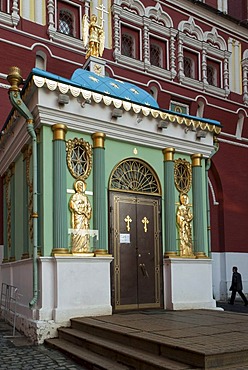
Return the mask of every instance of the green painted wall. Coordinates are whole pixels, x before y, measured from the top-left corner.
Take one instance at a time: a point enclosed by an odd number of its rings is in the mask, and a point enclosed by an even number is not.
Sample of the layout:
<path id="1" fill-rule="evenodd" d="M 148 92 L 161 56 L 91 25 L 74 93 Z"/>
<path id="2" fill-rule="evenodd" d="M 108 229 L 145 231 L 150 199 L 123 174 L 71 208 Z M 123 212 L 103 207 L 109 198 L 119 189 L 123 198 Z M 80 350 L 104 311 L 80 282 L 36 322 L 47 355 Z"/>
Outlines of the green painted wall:
<path id="1" fill-rule="evenodd" d="M 42 255 L 46 256 L 50 256 L 53 246 L 53 145 L 53 134 L 51 128 L 52 127 L 42 126 L 39 137 L 39 156 L 38 171 L 39 173 L 38 177 L 40 182 L 38 188 L 39 186 L 40 192 L 38 202 L 40 206 L 39 223 L 39 239 L 38 243 L 41 248 Z"/>
<path id="2" fill-rule="evenodd" d="M 43 126 L 40 131 L 39 152 L 39 163 L 38 167 L 39 175 L 40 200 L 39 229 L 39 242 L 44 256 L 49 256 L 53 248 L 53 224 L 52 226 L 53 215 L 53 135 L 51 127 Z M 140 145 L 135 145 L 131 143 L 125 143 L 106 137 L 105 142 L 105 159 L 106 167 L 105 174 L 106 204 L 108 204 L 108 191 L 109 179 L 112 171 L 119 162 L 127 158 L 135 158 L 140 159 L 148 163 L 153 169 L 159 178 L 162 191 L 162 207 L 163 205 L 163 180 L 164 176 L 163 169 L 163 154 L 161 149 L 150 148 Z M 92 143 L 91 135 L 69 130 L 66 135 L 66 140 L 77 138 L 82 138 L 87 142 Z M 67 167 L 67 205 L 74 189 L 73 185 L 75 180 Z M 202 159 L 203 193 L 206 197 L 205 168 L 205 161 Z M 207 227 L 206 198 L 203 205 L 206 226 L 206 232 L 203 239 L 206 240 L 206 254 L 207 252 Z M 175 201 L 175 227 L 176 239 L 178 239 L 176 224 L 176 211 L 179 200 L 179 194 L 176 190 Z M 86 181 L 88 193 L 93 191 L 92 180 L 92 171 Z M 191 163 L 191 159 L 189 155 L 184 155 L 180 153 L 175 153 L 175 159 L 181 158 L 185 159 Z M 68 206 L 68 229 L 71 228 L 71 213 Z M 68 234 L 68 248 L 70 248 L 71 242 L 70 234 Z M 89 200 L 93 206 L 93 195 L 88 195 Z M 190 203 L 192 203 L 192 187 L 189 193 Z M 106 208 L 105 215 L 108 221 L 108 208 Z M 90 228 L 92 229 L 93 218 L 92 216 Z M 162 229 L 164 234 L 163 218 L 162 220 Z M 93 246 L 93 242 L 91 239 L 91 246 Z"/>
<path id="3" fill-rule="evenodd" d="M 15 163 L 14 179 L 15 195 L 16 204 L 15 205 L 15 222 L 13 226 L 15 225 L 15 256 L 16 260 L 21 259 L 21 258 L 23 251 L 24 246 L 23 245 L 23 211 L 24 213 L 23 206 L 23 190 L 24 192 L 23 185 L 23 158 L 22 154 L 21 154 Z"/>

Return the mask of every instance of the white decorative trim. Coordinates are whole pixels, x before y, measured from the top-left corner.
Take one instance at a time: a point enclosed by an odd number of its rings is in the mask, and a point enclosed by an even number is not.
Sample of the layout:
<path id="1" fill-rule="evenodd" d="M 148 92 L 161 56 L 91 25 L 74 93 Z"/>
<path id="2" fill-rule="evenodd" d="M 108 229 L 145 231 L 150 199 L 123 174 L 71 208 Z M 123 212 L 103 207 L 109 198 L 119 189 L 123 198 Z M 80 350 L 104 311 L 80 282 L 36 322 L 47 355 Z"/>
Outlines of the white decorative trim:
<path id="1" fill-rule="evenodd" d="M 40 88 L 46 85 L 49 90 L 53 91 L 57 89 L 64 94 L 70 92 L 73 97 L 77 97 L 81 96 L 85 99 L 92 99 L 96 103 L 103 103 L 107 106 L 112 105 L 116 108 L 122 108 L 126 111 L 132 111 L 137 114 L 141 114 L 147 117 L 150 115 L 154 118 L 165 120 L 179 124 L 184 124 L 187 126 L 193 125 L 195 128 L 200 127 L 211 132 L 220 133 L 221 129 L 220 126 L 213 125 L 209 123 L 200 121 L 185 117 L 177 116 L 175 113 L 165 112 L 159 109 L 155 109 L 151 107 L 139 105 L 134 103 L 111 97 L 112 96 L 105 95 L 73 86 L 64 84 L 50 79 L 38 76 L 33 76 L 33 81 L 36 86 Z"/>
<path id="2" fill-rule="evenodd" d="M 220 138 L 218 138 L 219 143 L 220 142 L 224 142 L 223 143 L 232 145 L 241 147 L 246 148 L 248 149 L 248 144 L 241 144 L 243 143 L 233 141 Z"/>
<path id="3" fill-rule="evenodd" d="M 216 200 L 215 192 L 213 186 L 209 177 L 208 178 L 208 183 L 211 193 L 213 200 L 213 205 L 219 205 L 219 202 L 217 201 Z"/>
<path id="4" fill-rule="evenodd" d="M 195 24 L 195 21 L 193 17 L 191 15 L 187 21 L 181 21 L 178 26 L 178 30 L 185 34 L 186 36 L 190 38 L 191 42 L 194 42 L 194 40 L 197 40 L 201 42 L 203 41 L 203 32 L 201 28 Z"/>

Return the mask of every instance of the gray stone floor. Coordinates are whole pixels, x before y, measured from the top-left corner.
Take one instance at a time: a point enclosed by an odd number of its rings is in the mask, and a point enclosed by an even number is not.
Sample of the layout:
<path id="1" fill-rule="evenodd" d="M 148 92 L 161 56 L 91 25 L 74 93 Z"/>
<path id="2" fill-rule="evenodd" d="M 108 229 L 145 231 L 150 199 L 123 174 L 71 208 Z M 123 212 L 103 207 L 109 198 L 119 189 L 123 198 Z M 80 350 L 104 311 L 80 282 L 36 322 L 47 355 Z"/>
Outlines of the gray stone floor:
<path id="1" fill-rule="evenodd" d="M 159 315 L 153 312 L 144 314 L 135 320 L 135 313 L 130 313 L 131 323 L 128 316 L 120 314 L 101 318 L 100 320 L 121 325 L 124 328 L 140 326 L 144 322 L 145 328 L 152 334 L 169 336 L 170 341 L 177 341 L 185 344 L 185 337 L 187 337 L 187 346 L 191 345 L 196 346 L 201 345 L 217 348 L 221 346 L 222 349 L 227 346 L 233 345 L 230 335 L 235 337 L 236 345 L 242 343 L 242 347 L 248 347 L 248 336 L 247 332 L 248 314 L 248 307 L 244 307 L 242 302 L 236 301 L 234 305 L 228 305 L 227 302 L 218 302 L 217 306 L 226 310 L 222 315 L 220 311 L 205 311 L 171 312 L 165 311 L 162 318 L 166 316 L 166 325 L 171 325 L 171 328 L 166 327 L 166 331 L 163 333 L 164 320 L 158 318 Z M 8 324 L 4 320 L 0 319 L 0 369 L 26 370 L 33 369 L 41 370 L 45 369 L 78 370 L 87 370 L 87 368 L 81 366 L 58 351 L 49 348 L 44 345 L 34 346 L 23 336 L 17 332 L 13 335 L 13 328 Z M 237 366 L 228 369 L 248 369 L 248 366 Z M 198 343 L 207 337 L 207 343 Z M 153 327 L 156 323 L 158 327 Z M 200 331 L 204 329 L 204 333 Z"/>
<path id="2" fill-rule="evenodd" d="M 49 370 L 57 369 L 66 370 L 87 370 L 86 368 L 79 365 L 69 358 L 66 357 L 58 351 L 49 348 L 44 345 L 35 346 L 30 344 L 30 342 L 23 336 L 16 332 L 13 338 L 13 330 L 11 326 L 0 319 L 0 369 L 27 370 L 35 369 L 40 370 L 46 369 Z"/>

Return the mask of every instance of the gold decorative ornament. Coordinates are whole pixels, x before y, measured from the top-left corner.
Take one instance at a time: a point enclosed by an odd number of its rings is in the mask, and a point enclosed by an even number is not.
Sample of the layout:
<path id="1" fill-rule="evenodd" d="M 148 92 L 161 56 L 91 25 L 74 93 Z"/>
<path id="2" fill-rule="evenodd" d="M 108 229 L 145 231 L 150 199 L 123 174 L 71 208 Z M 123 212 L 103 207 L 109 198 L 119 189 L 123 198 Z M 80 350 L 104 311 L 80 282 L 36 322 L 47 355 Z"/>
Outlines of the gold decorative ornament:
<path id="1" fill-rule="evenodd" d="M 51 128 L 53 132 L 53 140 L 60 140 L 64 141 L 65 139 L 65 135 L 67 131 L 67 126 L 63 124 L 56 124 L 51 127 Z"/>
<path id="2" fill-rule="evenodd" d="M 87 50 L 85 58 L 88 59 L 88 57 L 92 56 L 97 57 L 102 56 L 104 49 L 105 35 L 103 27 L 103 13 L 109 13 L 105 10 L 103 5 L 102 5 L 97 9 L 102 11 L 101 23 L 99 26 L 97 23 L 97 17 L 94 13 L 91 16 L 89 21 L 89 17 L 85 14 L 83 17 L 82 25 L 83 37 L 83 44 L 86 49 L 87 47 Z"/>
<path id="3" fill-rule="evenodd" d="M 101 132 L 97 132 L 93 134 L 92 133 L 92 137 L 91 135 L 93 142 L 93 148 L 102 148 L 102 149 L 104 148 L 104 144 L 106 136 L 107 135 Z"/>
<path id="4" fill-rule="evenodd" d="M 142 223 L 144 224 L 144 231 L 146 234 L 148 230 L 147 226 L 149 223 L 149 219 L 148 221 L 147 217 L 145 217 L 142 219 Z"/>
<path id="5" fill-rule="evenodd" d="M 175 185 L 177 189 L 180 193 L 188 193 L 192 185 L 192 168 L 190 163 L 184 159 L 179 158 L 179 159 L 175 161 L 174 170 L 174 177 Z"/>
<path id="6" fill-rule="evenodd" d="M 201 155 L 203 154 L 193 154 L 191 157 L 192 162 L 192 166 L 195 167 L 197 167 L 201 166 L 201 160 L 203 156 Z"/>
<path id="7" fill-rule="evenodd" d="M 130 230 L 130 224 L 132 221 L 131 217 L 128 215 L 127 215 L 124 220 L 126 223 L 126 228 L 129 233 Z"/>
<path id="8" fill-rule="evenodd" d="M 175 148 L 165 148 L 164 150 L 163 148 L 164 160 L 165 161 L 173 161 L 174 159 Z"/>
<path id="9" fill-rule="evenodd" d="M 67 160 L 67 165 L 69 170 L 71 174 L 74 178 L 79 179 L 79 178 L 83 180 L 87 179 L 90 174 L 92 167 L 92 147 L 90 143 L 86 142 L 82 139 L 74 138 L 72 141 L 71 139 L 66 142 Z"/>
<path id="10" fill-rule="evenodd" d="M 9 76 L 8 74 L 7 79 L 11 86 L 9 90 L 12 91 L 18 91 L 19 89 L 19 85 L 23 83 L 23 81 L 22 77 L 20 73 L 21 73 L 19 68 L 15 66 L 12 66 L 9 71 Z"/>
<path id="11" fill-rule="evenodd" d="M 72 253 L 89 253 L 90 246 L 89 243 L 89 232 L 88 234 L 90 220 L 92 215 L 92 209 L 88 198 L 85 193 L 86 187 L 86 183 L 81 180 L 76 180 L 74 184 L 75 192 L 71 197 L 69 202 L 69 206 L 71 213 L 71 225 L 73 230 L 72 237 Z"/>
<path id="12" fill-rule="evenodd" d="M 94 69 L 94 73 L 98 74 L 96 75 L 101 75 L 102 73 L 102 66 L 98 65 L 99 64 L 94 64 L 93 71 Z"/>
<path id="13" fill-rule="evenodd" d="M 190 211 L 189 200 L 188 196 L 186 193 L 182 193 L 181 195 L 180 193 L 180 204 L 177 209 L 176 219 L 179 235 L 179 252 L 181 257 L 194 257 L 193 250 L 192 238 L 191 221 L 193 220 L 193 216 L 191 210 Z"/>

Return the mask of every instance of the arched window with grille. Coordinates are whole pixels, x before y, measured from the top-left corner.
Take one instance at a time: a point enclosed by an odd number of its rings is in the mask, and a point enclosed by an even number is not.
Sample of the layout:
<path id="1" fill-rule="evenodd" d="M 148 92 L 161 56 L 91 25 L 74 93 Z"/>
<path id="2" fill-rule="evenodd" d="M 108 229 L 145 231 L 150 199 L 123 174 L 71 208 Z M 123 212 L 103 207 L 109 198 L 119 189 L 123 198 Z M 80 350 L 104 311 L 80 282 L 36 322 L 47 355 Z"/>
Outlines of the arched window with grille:
<path id="1" fill-rule="evenodd" d="M 61 9 L 59 12 L 59 32 L 70 36 L 74 36 L 74 22 L 73 15 L 69 10 L 65 9 Z"/>
<path id="2" fill-rule="evenodd" d="M 208 65 L 207 68 L 207 80 L 209 85 L 211 85 L 215 86 L 216 84 L 215 74 L 215 70 L 213 66 Z"/>
<path id="3" fill-rule="evenodd" d="M 188 57 L 184 57 L 184 73 L 185 77 L 192 78 L 194 78 L 193 71 L 193 61 L 192 59 Z"/>

